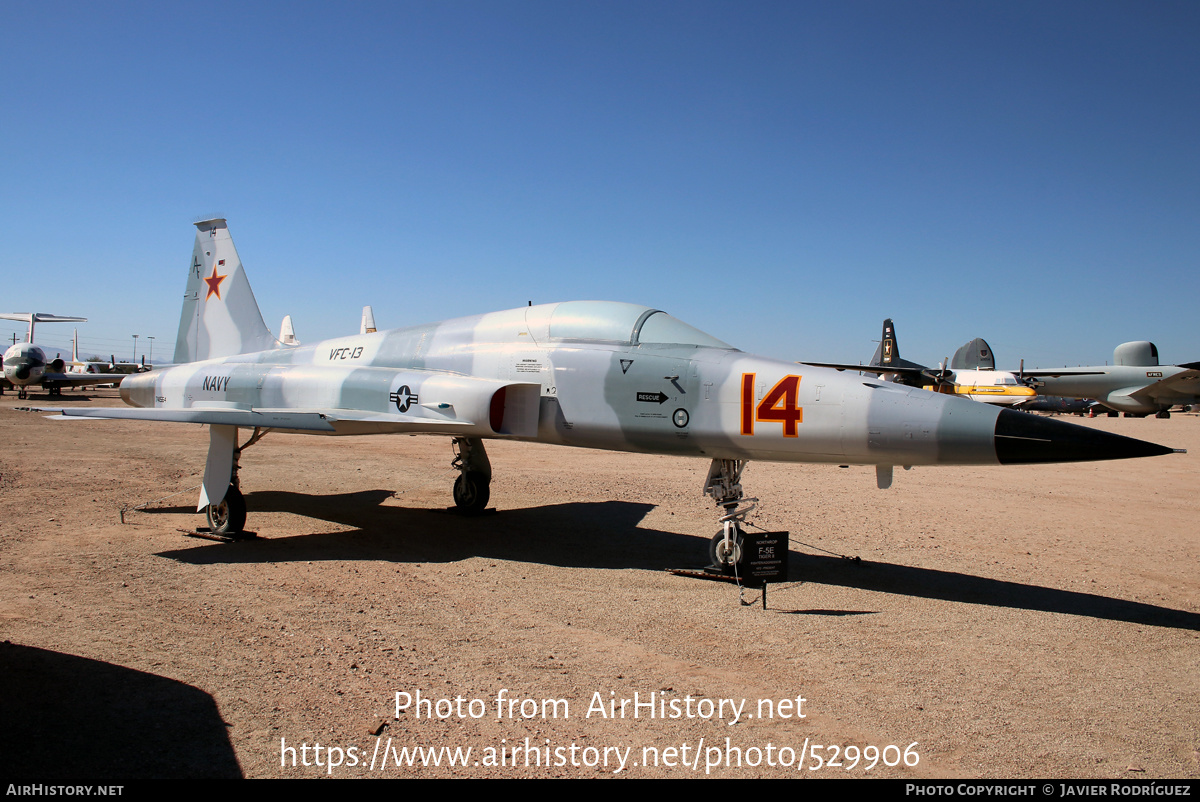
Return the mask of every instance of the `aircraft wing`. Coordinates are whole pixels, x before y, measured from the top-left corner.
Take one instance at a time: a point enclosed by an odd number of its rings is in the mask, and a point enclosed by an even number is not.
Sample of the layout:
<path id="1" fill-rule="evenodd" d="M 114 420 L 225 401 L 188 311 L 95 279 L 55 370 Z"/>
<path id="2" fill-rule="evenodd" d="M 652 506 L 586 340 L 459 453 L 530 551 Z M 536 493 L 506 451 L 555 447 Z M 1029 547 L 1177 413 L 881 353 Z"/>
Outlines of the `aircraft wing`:
<path id="1" fill-rule="evenodd" d="M 1187 367 L 1188 369 L 1146 386 L 1130 394 L 1134 397 L 1152 399 L 1161 396 L 1191 396 L 1200 395 L 1200 363 L 1192 363 L 1181 367 Z"/>
<path id="2" fill-rule="evenodd" d="M 1105 371 L 1088 368 L 1068 368 L 1067 367 L 1054 369 L 1021 369 L 1009 371 L 1015 375 L 1022 376 L 1026 378 L 1073 376 L 1105 375 Z"/>
<path id="3" fill-rule="evenodd" d="M 800 364 L 844 370 L 862 371 L 882 375 L 898 375 L 904 378 L 904 383 L 914 386 L 919 386 L 927 384 L 934 385 L 954 385 L 954 375 L 952 371 L 941 371 L 919 366 L 902 366 L 898 365 L 882 366 L 851 364 L 808 362 L 801 362 Z M 920 385 L 913 383 L 920 381 Z"/>
<path id="4" fill-rule="evenodd" d="M 244 409 L 197 407 L 181 409 L 129 408 L 43 408 L 30 411 L 56 412 L 51 419 L 111 419 L 174 422 L 286 430 L 334 434 L 360 429 L 366 432 L 385 432 L 427 434 L 461 434 L 462 430 L 474 428 L 475 422 L 456 419 L 440 420 L 410 415 L 359 410 L 335 409 L 276 409 L 260 408 Z"/>
<path id="5" fill-rule="evenodd" d="M 337 435 L 404 433 L 447 435 L 457 437 L 537 437 L 539 424 L 541 384 L 496 380 L 426 371 L 397 374 L 390 379 L 399 392 L 391 392 L 391 402 L 380 410 L 332 407 L 259 407 L 223 401 L 200 401 L 193 405 L 165 407 L 60 408 L 33 410 L 58 413 L 57 418 L 115 419 L 205 424 L 216 426 L 271 429 Z M 139 393 L 148 390 L 157 392 L 157 379 L 152 373 L 126 377 L 121 390 Z M 422 400 L 418 402 L 418 392 L 409 392 L 409 385 L 418 390 Z M 199 378 L 192 389 L 200 393 Z"/>
<path id="6" fill-rule="evenodd" d="M 868 372 L 879 374 L 896 374 L 910 376 L 922 376 L 926 373 L 926 368 L 893 366 L 875 366 L 859 364 L 807 362 L 797 363 L 813 366 L 831 368 L 839 370 L 848 370 Z"/>

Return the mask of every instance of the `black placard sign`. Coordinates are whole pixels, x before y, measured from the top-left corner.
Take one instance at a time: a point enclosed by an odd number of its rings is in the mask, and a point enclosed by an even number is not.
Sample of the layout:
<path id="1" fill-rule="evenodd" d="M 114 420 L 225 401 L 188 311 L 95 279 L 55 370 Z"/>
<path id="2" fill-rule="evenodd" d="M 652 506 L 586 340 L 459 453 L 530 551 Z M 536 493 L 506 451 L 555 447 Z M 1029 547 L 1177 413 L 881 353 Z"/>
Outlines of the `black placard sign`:
<path id="1" fill-rule="evenodd" d="M 743 535 L 743 568 L 746 579 L 756 583 L 787 581 L 788 532 L 772 532 L 746 531 Z"/>

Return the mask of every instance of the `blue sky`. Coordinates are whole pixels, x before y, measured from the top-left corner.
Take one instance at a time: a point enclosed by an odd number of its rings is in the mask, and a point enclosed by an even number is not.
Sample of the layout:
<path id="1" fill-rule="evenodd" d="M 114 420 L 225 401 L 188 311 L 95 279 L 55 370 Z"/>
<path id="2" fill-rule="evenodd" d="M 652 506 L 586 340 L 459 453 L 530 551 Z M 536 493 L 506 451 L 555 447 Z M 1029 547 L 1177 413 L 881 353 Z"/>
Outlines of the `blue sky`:
<path id="1" fill-rule="evenodd" d="M 856 362 L 871 357 L 883 317 L 894 317 L 904 357 L 933 364 L 976 335 L 988 339 L 1005 367 L 1103 363 L 1122 340 L 1152 339 L 1168 362 L 1200 360 L 1195 324 L 1200 268 L 1200 5 L 1188 2 L 889 2 L 710 3 L 706 2 L 5 3 L 0 48 L 3 309 L 88 316 L 80 330 L 85 352 L 132 354 L 132 334 L 155 337 L 155 357 L 171 354 L 196 219 L 226 216 L 269 328 L 290 313 L 303 342 L 356 332 L 362 305 L 371 303 L 382 329 L 560 299 L 613 299 L 654 305 L 748 351 L 784 358 Z M 53 347 L 70 339 L 70 326 L 44 326 L 38 338 Z"/>

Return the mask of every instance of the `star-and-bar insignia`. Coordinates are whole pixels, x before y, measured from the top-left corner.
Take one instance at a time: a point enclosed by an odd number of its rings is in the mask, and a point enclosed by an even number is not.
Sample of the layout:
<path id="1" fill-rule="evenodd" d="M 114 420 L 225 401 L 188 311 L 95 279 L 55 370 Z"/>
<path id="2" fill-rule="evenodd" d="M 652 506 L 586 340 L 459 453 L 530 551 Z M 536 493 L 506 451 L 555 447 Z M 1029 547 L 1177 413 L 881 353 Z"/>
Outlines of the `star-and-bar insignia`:
<path id="1" fill-rule="evenodd" d="M 397 392 L 389 393 L 389 400 L 393 402 L 400 413 L 405 413 L 410 409 L 412 405 L 418 403 L 418 395 L 411 392 L 410 388 L 406 385 L 402 385 Z"/>
<path id="2" fill-rule="evenodd" d="M 220 289 L 220 285 L 227 277 L 227 275 L 218 275 L 217 268 L 214 264 L 213 272 L 210 277 L 203 279 L 208 285 L 208 291 L 206 295 L 206 301 L 215 294 L 219 300 L 221 300 Z"/>

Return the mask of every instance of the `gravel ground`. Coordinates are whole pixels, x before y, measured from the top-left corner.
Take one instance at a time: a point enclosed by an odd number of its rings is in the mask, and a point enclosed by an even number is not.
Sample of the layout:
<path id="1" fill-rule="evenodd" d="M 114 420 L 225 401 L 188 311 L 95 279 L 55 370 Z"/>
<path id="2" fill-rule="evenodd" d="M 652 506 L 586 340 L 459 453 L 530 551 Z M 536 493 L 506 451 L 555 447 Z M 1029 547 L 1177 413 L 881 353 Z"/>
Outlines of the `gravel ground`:
<path id="1" fill-rule="evenodd" d="M 450 512 L 450 441 L 431 437 L 322 438 L 272 434 L 243 455 L 241 477 L 256 540 L 222 543 L 185 536 L 204 520 L 193 511 L 208 437 L 202 426 L 45 420 L 0 397 L 0 616 L 4 774 L 34 778 L 462 776 L 827 776 L 1152 779 L 1200 776 L 1200 543 L 1195 486 L 1200 418 L 1097 419 L 1084 424 L 1191 450 L 1187 456 L 1061 466 L 897 470 L 894 487 L 877 491 L 872 469 L 753 463 L 742 481 L 762 501 L 753 523 L 791 533 L 790 582 L 771 586 L 764 611 L 757 591 L 668 573 L 704 565 L 717 514 L 702 493 L 704 461 L 499 442 L 490 445 L 493 513 L 466 519 Z M 66 395 L 66 405 L 119 405 L 112 390 Z M 119 510 L 174 494 L 143 512 Z"/>

